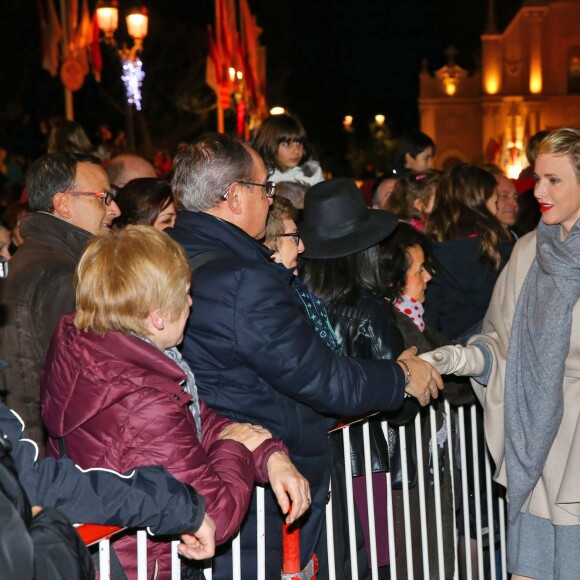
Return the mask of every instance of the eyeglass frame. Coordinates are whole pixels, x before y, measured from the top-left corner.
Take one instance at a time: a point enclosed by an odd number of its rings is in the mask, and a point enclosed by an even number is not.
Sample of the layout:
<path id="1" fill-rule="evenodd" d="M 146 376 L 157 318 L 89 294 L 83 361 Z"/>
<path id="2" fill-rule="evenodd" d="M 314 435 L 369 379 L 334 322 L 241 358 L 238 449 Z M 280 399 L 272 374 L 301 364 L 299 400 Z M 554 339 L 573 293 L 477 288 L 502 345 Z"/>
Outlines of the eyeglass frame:
<path id="1" fill-rule="evenodd" d="M 62 193 L 73 195 L 85 196 L 89 196 L 96 197 L 103 200 L 105 206 L 110 206 L 116 198 L 117 192 L 113 190 L 109 192 L 93 192 L 71 191 L 66 191 Z"/>
<path id="2" fill-rule="evenodd" d="M 290 233 L 285 233 L 279 234 L 275 237 L 277 238 L 282 237 L 292 237 L 294 240 L 296 246 L 298 247 L 300 244 L 301 238 L 299 232 L 292 232 Z"/>
<path id="3" fill-rule="evenodd" d="M 265 194 L 268 199 L 272 199 L 275 194 L 276 190 L 276 182 L 269 180 L 264 183 L 260 183 L 238 180 L 232 183 L 238 183 L 242 185 L 250 186 L 254 186 L 261 187 L 265 189 Z M 223 195 L 223 199 L 227 199 L 229 194 L 229 190 L 230 186 L 228 186 Z"/>

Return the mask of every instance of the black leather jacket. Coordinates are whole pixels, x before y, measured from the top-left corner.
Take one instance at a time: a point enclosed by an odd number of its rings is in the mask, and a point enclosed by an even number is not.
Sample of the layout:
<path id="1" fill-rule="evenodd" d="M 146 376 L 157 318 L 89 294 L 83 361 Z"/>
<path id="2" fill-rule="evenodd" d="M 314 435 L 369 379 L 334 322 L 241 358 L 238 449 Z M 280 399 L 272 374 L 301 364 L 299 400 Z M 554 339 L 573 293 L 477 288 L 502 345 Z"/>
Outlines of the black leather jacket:
<path id="1" fill-rule="evenodd" d="M 337 352 L 342 356 L 357 357 L 372 359 L 388 359 L 395 360 L 405 348 L 403 337 L 397 326 L 393 308 L 384 298 L 368 290 L 362 290 L 355 306 L 327 304 L 329 319 L 341 344 Z M 405 424 L 413 420 L 419 408 L 415 399 L 405 399 L 403 406 L 395 412 L 382 413 L 374 417 L 369 421 L 371 440 L 371 460 L 373 472 L 389 471 L 388 447 L 380 423 L 386 419 L 392 424 Z M 362 426 L 352 426 L 350 431 L 351 439 L 351 465 L 355 476 L 364 474 L 364 464 L 362 430 Z"/>
<path id="2" fill-rule="evenodd" d="M 343 356 L 357 357 L 373 359 L 396 359 L 404 348 L 403 338 L 397 327 L 392 307 L 388 304 L 384 298 L 367 290 L 362 290 L 356 305 L 352 306 L 342 306 L 327 305 L 328 315 L 336 334 L 341 343 L 339 354 Z"/>

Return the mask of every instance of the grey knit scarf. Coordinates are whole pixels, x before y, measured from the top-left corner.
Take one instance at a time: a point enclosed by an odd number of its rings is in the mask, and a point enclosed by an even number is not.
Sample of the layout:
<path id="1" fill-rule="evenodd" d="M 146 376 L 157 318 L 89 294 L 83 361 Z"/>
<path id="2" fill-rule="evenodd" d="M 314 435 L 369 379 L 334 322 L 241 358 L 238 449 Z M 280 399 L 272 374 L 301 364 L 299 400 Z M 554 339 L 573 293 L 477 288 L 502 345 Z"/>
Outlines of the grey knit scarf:
<path id="1" fill-rule="evenodd" d="M 527 275 L 516 306 L 507 360 L 505 387 L 505 455 L 509 500 L 509 519 L 513 522 L 538 481 L 561 422 L 563 411 L 563 383 L 566 359 L 569 351 L 573 309 L 580 295 L 580 219 L 574 226 L 565 241 L 560 240 L 561 227 L 557 225 L 549 226 L 540 221 L 537 232 L 537 255 Z"/>
<path id="2" fill-rule="evenodd" d="M 202 438 L 202 432 L 200 408 L 199 400 L 194 375 L 189 365 L 180 352 L 176 347 L 172 347 L 163 351 L 165 355 L 172 359 L 179 365 L 186 375 L 185 391 L 193 397 L 190 404 L 190 409 L 196 425 L 198 439 L 201 444 Z"/>
<path id="3" fill-rule="evenodd" d="M 197 436 L 201 444 L 202 438 L 201 416 L 199 400 L 194 375 L 188 363 L 184 360 L 182 355 L 176 347 L 173 347 L 162 351 L 165 355 L 176 363 L 182 369 L 186 376 L 186 382 L 184 386 L 186 392 L 192 397 L 189 408 L 196 424 Z M 148 338 L 136 333 L 131 333 L 136 337 L 156 348 L 160 350 L 158 346 L 153 341 Z"/>

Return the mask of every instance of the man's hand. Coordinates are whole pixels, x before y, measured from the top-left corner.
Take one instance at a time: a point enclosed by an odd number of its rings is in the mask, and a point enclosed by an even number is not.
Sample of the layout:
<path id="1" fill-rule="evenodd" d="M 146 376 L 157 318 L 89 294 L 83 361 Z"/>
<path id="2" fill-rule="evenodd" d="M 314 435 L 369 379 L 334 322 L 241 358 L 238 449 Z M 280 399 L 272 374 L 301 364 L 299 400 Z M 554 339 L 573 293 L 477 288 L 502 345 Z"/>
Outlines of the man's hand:
<path id="1" fill-rule="evenodd" d="M 202 560 L 213 557 L 215 552 L 215 524 L 212 518 L 206 513 L 203 521 L 200 527 L 195 533 L 191 534 L 185 533 L 181 535 L 182 542 L 178 546 L 178 553 L 182 556 L 188 559 Z"/>
<path id="2" fill-rule="evenodd" d="M 272 434 L 266 429 L 258 425 L 254 425 L 247 423 L 232 423 L 222 430 L 218 437 L 220 439 L 231 439 L 239 442 L 246 446 L 246 447 L 251 453 L 256 449 L 265 441 L 272 438 Z"/>
<path id="3" fill-rule="evenodd" d="M 267 466 L 270 484 L 275 494 L 280 507 L 284 514 L 288 514 L 285 520 L 287 524 L 291 524 L 310 508 L 311 502 L 310 490 L 308 481 L 301 475 L 285 453 L 279 451 L 274 453 L 269 457 Z"/>
<path id="4" fill-rule="evenodd" d="M 411 379 L 405 390 L 406 393 L 416 398 L 422 406 L 428 405 L 431 398 L 438 398 L 438 391 L 443 388 L 443 382 L 438 371 L 430 364 L 422 360 L 416 356 L 417 351 L 416 347 L 409 347 L 399 356 L 398 361 L 403 361 L 408 365 L 411 375 Z M 406 372 L 405 366 L 401 364 L 401 368 Z"/>

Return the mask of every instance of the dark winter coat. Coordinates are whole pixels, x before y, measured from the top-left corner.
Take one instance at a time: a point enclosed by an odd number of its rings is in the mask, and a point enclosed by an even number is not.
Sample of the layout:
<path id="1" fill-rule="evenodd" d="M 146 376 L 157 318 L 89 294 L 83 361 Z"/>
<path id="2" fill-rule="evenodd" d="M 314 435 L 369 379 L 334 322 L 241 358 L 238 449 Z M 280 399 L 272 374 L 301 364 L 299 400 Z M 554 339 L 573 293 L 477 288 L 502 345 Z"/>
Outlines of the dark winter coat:
<path id="1" fill-rule="evenodd" d="M 168 468 L 176 478 L 194 486 L 206 499 L 208 513 L 216 522 L 216 542 L 222 543 L 233 534 L 247 511 L 255 474 L 261 482 L 268 480 L 266 462 L 272 451 L 286 449 L 280 442 L 271 440 L 259 447 L 254 454 L 256 463 L 244 445 L 232 440 L 218 440 L 219 433 L 231 422 L 205 406 L 201 400 L 202 444 L 198 439 L 194 420 L 188 405 L 191 399 L 182 386 L 186 376 L 180 367 L 155 347 L 138 338 L 111 331 L 101 337 L 91 331 L 85 332 L 74 327 L 72 314 L 61 318 L 47 354 L 45 370 L 41 383 L 42 415 L 50 437 L 46 451 L 52 456 L 58 456 L 58 439 L 63 437 L 67 454 L 82 467 L 107 467 L 123 472 L 140 465 L 160 464 Z M 158 562 L 164 575 L 170 573 L 169 545 L 149 542 L 148 552 L 149 570 Z M 134 538 L 124 538 L 114 544 L 125 569 L 134 574 L 136 564 Z"/>
<path id="2" fill-rule="evenodd" d="M 24 243 L 10 262 L 9 276 L 0 284 L 0 358 L 9 364 L 0 373 L 0 390 L 5 392 L 7 405 L 19 413 L 25 422 L 29 435 L 38 445 L 43 456 L 45 435 L 40 418 L 39 399 L 39 383 L 46 351 L 60 316 L 74 309 L 75 297 L 73 285 L 73 277 L 76 266 L 92 234 L 54 216 L 40 212 L 36 212 L 23 217 L 21 227 Z"/>
<path id="3" fill-rule="evenodd" d="M 479 237 L 472 237 L 436 243 L 432 245 L 437 265 L 437 270 L 427 289 L 425 307 L 425 320 L 436 330 L 453 339 L 462 339 L 463 335 L 482 321 L 488 307 L 495 284 L 503 266 L 507 263 L 513 246 L 512 242 L 504 241 L 500 242 L 501 265 L 499 269 L 494 271 L 490 262 L 481 257 L 481 241 Z M 471 333 L 476 334 L 477 328 Z"/>
<path id="4" fill-rule="evenodd" d="M 188 257 L 217 249 L 229 256 L 210 261 L 194 272 L 192 288 L 193 304 L 182 352 L 196 374 L 200 394 L 208 405 L 233 419 L 261 424 L 288 445 L 293 462 L 310 483 L 313 505 L 301 521 L 301 553 L 303 567 L 310 558 L 321 532 L 329 481 L 330 459 L 327 431 L 337 420 L 329 420 L 326 415 L 341 416 L 359 415 L 370 411 L 398 408 L 403 400 L 404 375 L 399 366 L 388 361 L 375 362 L 336 356 L 321 340 L 295 304 L 290 286 L 291 273 L 272 267 L 269 258 L 272 252 L 235 226 L 208 214 L 181 211 L 170 235 L 184 247 Z M 281 561 L 280 540 L 280 518 L 271 495 L 267 493 L 266 510 L 271 516 L 266 534 L 268 578 L 279 575 Z M 255 524 L 248 518 L 242 537 L 242 563 L 250 578 L 255 562 Z M 214 560 L 216 578 L 231 576 L 231 569 L 219 557 Z"/>
<path id="5" fill-rule="evenodd" d="M 35 443 L 26 437 L 25 426 L 17 415 L 0 402 L 0 428 L 12 444 L 12 453 L 19 475 L 19 479 L 32 505 L 59 508 L 73 523 L 89 523 L 130 527 L 149 527 L 154 534 L 175 534 L 199 529 L 205 513 L 205 499 L 190 486 L 175 480 L 161 465 L 134 469 L 122 476 L 110 470 L 98 469 L 83 471 L 70 459 L 38 458 L 38 451 Z"/>

